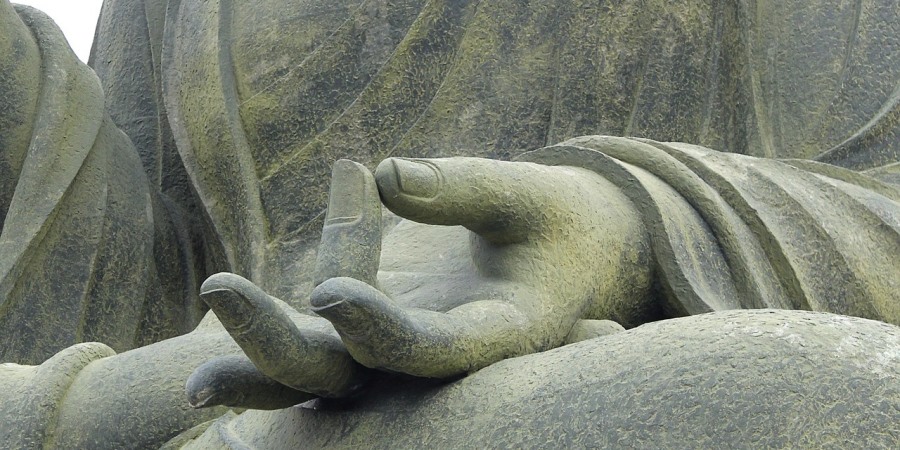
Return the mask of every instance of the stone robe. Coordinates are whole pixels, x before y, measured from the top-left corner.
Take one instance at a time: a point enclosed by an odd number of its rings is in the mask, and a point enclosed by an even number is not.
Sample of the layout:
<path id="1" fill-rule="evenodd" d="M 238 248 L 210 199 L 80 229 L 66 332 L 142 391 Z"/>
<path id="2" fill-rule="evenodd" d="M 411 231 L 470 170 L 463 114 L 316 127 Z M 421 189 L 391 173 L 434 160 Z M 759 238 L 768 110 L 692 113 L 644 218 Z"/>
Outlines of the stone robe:
<path id="1" fill-rule="evenodd" d="M 0 139 L 0 207 L 0 362 L 39 363 L 75 342 L 100 341 L 121 352 L 192 330 L 203 315 L 197 294 L 206 262 L 199 231 L 182 218 L 182 209 L 151 187 L 129 138 L 116 127 L 105 112 L 103 91 L 95 74 L 74 56 L 56 25 L 39 11 L 26 7 L 13 7 L 5 1 L 0 6 L 0 18 L 4 23 L 0 41 L 9 51 L 0 75 L 0 88 L 12 104 L 2 109 L 3 135 Z M 37 80 L 32 86 L 24 78 Z"/>
<path id="2" fill-rule="evenodd" d="M 247 277 L 276 296 L 300 305 L 310 288 L 309 272 L 326 204 L 331 163 L 346 157 L 373 166 L 386 156 L 481 156 L 504 159 L 581 135 L 637 136 L 662 141 L 687 142 L 722 151 L 772 158 L 812 158 L 860 171 L 897 162 L 900 147 L 900 10 L 894 0 L 686 1 L 501 0 L 497 1 L 455 0 L 326 0 L 242 2 L 230 0 L 108 0 L 101 18 L 92 63 L 109 91 L 116 91 L 110 111 L 120 124 L 129 124 L 134 142 L 162 142 L 140 150 L 156 169 L 169 166 L 176 147 L 227 257 L 229 270 Z"/>

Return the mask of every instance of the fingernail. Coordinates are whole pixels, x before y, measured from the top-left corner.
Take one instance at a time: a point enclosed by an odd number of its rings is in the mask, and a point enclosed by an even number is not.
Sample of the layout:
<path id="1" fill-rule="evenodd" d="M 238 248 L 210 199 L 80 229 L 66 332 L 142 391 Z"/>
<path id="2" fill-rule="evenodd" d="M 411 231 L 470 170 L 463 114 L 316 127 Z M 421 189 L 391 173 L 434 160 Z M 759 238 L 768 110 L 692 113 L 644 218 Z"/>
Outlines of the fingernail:
<path id="1" fill-rule="evenodd" d="M 227 329 L 235 331 L 245 329 L 251 324 L 255 311 L 249 301 L 244 297 L 229 289 L 222 288 L 201 293 L 201 298 L 213 311 L 221 322 Z"/>
<path id="2" fill-rule="evenodd" d="M 199 409 L 204 408 L 209 406 L 213 406 L 217 405 L 210 402 L 217 396 L 213 389 L 207 388 L 201 390 L 193 395 L 189 394 L 188 402 L 191 407 L 195 409 Z"/>
<path id="3" fill-rule="evenodd" d="M 334 278 L 324 282 L 314 289 L 310 297 L 311 308 L 315 313 L 332 322 L 341 332 L 355 336 L 362 335 L 369 325 L 364 309 L 352 301 L 347 301 L 348 298 L 359 297 L 360 293 L 353 289 L 352 283 L 356 281 L 340 281 L 351 279 Z"/>
<path id="4" fill-rule="evenodd" d="M 348 160 L 338 160 L 333 167 L 328 207 L 325 220 L 326 225 L 352 222 L 359 219 L 364 208 L 366 197 L 363 193 L 366 188 L 366 167 Z"/>
<path id="5" fill-rule="evenodd" d="M 192 373 L 188 379 L 185 386 L 185 392 L 187 395 L 188 402 L 191 407 L 197 409 L 213 405 L 216 394 L 216 389 L 210 383 L 210 372 L 208 368 L 209 363 L 206 363 Z"/>
<path id="6" fill-rule="evenodd" d="M 340 305 L 344 302 L 344 297 L 339 293 L 334 291 L 329 283 L 330 279 L 317 286 L 310 295 L 310 302 L 312 309 L 316 312 L 327 310 Z"/>
<path id="7" fill-rule="evenodd" d="M 341 336 L 355 341 L 363 339 L 369 335 L 369 319 L 359 307 L 343 300 L 337 300 L 322 306 L 313 306 L 312 311 L 332 323 Z"/>
<path id="8" fill-rule="evenodd" d="M 436 167 L 423 161 L 399 158 L 392 158 L 379 165 L 376 176 L 380 189 L 390 191 L 395 190 L 397 194 L 403 194 L 407 196 L 429 199 L 436 197 L 440 191 L 441 178 Z M 389 161 L 390 166 L 385 165 Z M 394 193 L 389 191 L 389 195 Z"/>
<path id="9" fill-rule="evenodd" d="M 248 313 L 251 309 L 246 299 L 239 295 L 231 289 L 223 288 L 201 292 L 201 298 L 213 309 L 237 316 Z"/>
<path id="10" fill-rule="evenodd" d="M 343 299 L 328 297 L 317 297 L 320 300 L 311 302 L 312 309 L 317 313 L 321 311 L 328 310 L 338 307 L 343 303 Z"/>

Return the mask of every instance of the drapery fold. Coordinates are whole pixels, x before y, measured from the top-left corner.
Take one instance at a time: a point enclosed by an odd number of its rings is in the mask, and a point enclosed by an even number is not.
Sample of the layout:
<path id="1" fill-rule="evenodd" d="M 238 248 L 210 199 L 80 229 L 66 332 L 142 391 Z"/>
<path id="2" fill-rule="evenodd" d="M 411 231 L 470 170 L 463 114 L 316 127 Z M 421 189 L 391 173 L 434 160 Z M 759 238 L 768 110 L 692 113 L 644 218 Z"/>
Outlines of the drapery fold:
<path id="1" fill-rule="evenodd" d="M 36 103 L 30 141 L 11 144 L 24 147 L 3 149 L 25 157 L 0 231 L 0 362 L 39 363 L 65 347 L 79 342 L 100 341 L 120 352 L 186 332 L 193 328 L 203 314 L 197 294 L 200 278 L 196 274 L 197 233 L 179 217 L 179 210 L 167 198 L 151 188 L 138 155 L 127 136 L 118 129 L 104 110 L 104 93 L 94 72 L 75 57 L 57 26 L 45 14 L 23 5 L 1 11 L 12 16 L 8 22 L 31 34 L 40 54 L 40 89 L 31 93 Z"/>
<path id="2" fill-rule="evenodd" d="M 578 166 L 590 169 L 615 182 L 638 207 L 648 227 L 664 295 L 673 313 L 692 314 L 725 309 L 748 308 L 810 309 L 900 323 L 900 306 L 895 297 L 900 288 L 900 191 L 896 186 L 843 168 L 805 161 L 789 160 L 781 161 L 724 153 L 689 144 L 656 142 L 644 139 L 585 136 L 523 155 L 521 159 L 545 164 Z"/>

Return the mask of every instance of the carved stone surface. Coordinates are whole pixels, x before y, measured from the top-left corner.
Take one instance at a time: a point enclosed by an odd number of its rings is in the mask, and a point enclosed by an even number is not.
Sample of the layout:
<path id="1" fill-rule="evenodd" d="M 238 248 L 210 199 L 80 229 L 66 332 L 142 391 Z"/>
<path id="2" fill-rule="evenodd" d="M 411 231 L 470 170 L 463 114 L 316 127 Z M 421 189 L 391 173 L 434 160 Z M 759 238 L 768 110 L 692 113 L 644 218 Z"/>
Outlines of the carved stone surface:
<path id="1" fill-rule="evenodd" d="M 0 442 L 60 448 L 226 446 L 378 447 L 719 446 L 893 447 L 900 438 L 900 118 L 900 10 L 893 0 L 700 1 L 466 0 L 265 0 L 106 0 L 89 68 L 76 60 L 53 23 L 39 12 L 0 0 L 0 309 L 0 363 L 0 375 Z M 761 308 L 822 311 L 732 311 Z"/>
<path id="2" fill-rule="evenodd" d="M 736 447 L 891 448 L 900 438 L 897 407 L 900 402 L 900 338 L 897 327 L 878 322 L 820 313 L 766 310 L 722 312 L 652 323 L 631 330 L 496 364 L 448 385 L 414 379 L 376 387 L 364 397 L 342 405 L 319 400 L 299 407 L 269 412 L 251 411 L 217 420 L 203 434 L 189 441 L 188 435 L 170 444 L 184 448 L 397 448 L 480 448 L 500 446 L 514 448 L 709 448 Z"/>
<path id="3" fill-rule="evenodd" d="M 417 157 L 478 156 L 503 159 L 582 135 L 638 136 L 661 141 L 689 142 L 718 150 L 764 157 L 819 158 L 860 171 L 898 161 L 900 14 L 891 0 L 866 1 L 853 7 L 840 0 L 799 0 L 714 3 L 703 0 L 604 3 L 587 0 L 469 1 L 404 0 L 399 2 L 351 0 L 286 1 L 112 0 L 105 7 L 93 61 L 103 81 L 123 97 L 111 101 L 113 117 L 128 130 L 152 116 L 167 119 L 187 171 L 227 257 L 226 270 L 242 275 L 291 305 L 304 303 L 312 286 L 308 267 L 313 264 L 328 194 L 328 176 L 333 162 L 344 157 L 373 168 L 386 156 Z M 164 139 L 154 159 L 167 162 L 173 145 Z M 148 74 L 150 57 L 159 76 L 153 88 Z M 148 129 L 133 136 L 134 141 L 146 142 Z M 152 157 L 139 143 L 145 164 Z"/>
<path id="4" fill-rule="evenodd" d="M 27 7 L 14 8 L 6 1 L 0 2 L 0 19 L 4 24 L 0 39 L 5 55 L 0 90 L 5 99 L 0 122 L 4 128 L 0 140 L 0 224 L 0 360 L 37 364 L 74 342 L 101 341 L 121 351 L 187 332 L 198 323 L 203 314 L 196 293 L 205 271 L 199 232 L 150 185 L 130 141 L 104 113 L 104 95 L 97 77 L 73 55 L 55 24 L 42 13 Z"/>

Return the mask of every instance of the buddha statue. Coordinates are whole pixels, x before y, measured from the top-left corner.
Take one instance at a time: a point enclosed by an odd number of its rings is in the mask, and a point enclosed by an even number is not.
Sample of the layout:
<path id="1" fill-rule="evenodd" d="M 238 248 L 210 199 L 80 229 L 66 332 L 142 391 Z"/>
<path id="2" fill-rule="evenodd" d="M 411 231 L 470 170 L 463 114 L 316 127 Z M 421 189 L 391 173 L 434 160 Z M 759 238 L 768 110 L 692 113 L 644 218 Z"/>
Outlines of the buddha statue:
<path id="1" fill-rule="evenodd" d="M 12 56 L 0 69 L 0 89 L 12 101 L 0 112 L 3 227 L 0 243 L 2 360 L 3 409 L 14 425 L 0 434 L 7 442 L 64 447 L 352 446 L 359 440 L 375 447 L 431 445 L 661 445 L 829 443 L 841 434 L 848 443 L 881 445 L 897 438 L 900 369 L 900 235 L 900 47 L 896 6 L 887 0 L 847 6 L 840 2 L 631 2 L 543 1 L 451 2 L 107 0 L 100 19 L 90 70 L 75 60 L 55 26 L 38 11 L 1 2 L 0 48 Z M 858 426 L 846 431 L 824 404 L 838 405 Z M 817 423 L 782 424 L 804 408 L 816 410 Z"/>

